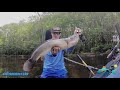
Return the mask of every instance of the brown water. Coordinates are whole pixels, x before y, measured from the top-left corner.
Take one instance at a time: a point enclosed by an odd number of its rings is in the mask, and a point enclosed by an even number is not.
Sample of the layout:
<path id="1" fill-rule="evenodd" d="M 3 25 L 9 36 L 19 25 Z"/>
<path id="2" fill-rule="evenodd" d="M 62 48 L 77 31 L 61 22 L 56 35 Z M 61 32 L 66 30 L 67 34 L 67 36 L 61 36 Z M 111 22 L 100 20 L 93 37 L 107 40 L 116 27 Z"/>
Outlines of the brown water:
<path id="1" fill-rule="evenodd" d="M 28 56 L 20 55 L 18 56 L 0 56 L 0 69 L 2 69 L 4 73 L 5 72 L 24 72 L 22 68 L 23 68 L 23 65 L 25 61 L 30 57 Z M 89 78 L 90 72 L 86 67 L 78 65 L 79 64 L 75 64 L 71 62 L 65 60 L 65 65 L 68 71 L 69 78 Z M 106 58 L 106 55 L 102 56 L 96 56 L 90 57 L 86 56 L 82 56 L 82 59 L 89 65 L 100 68 L 108 62 Z M 42 72 L 42 68 L 43 64 L 41 63 L 43 63 L 40 59 L 37 64 L 36 64 L 34 68 L 29 74 L 29 76 L 19 76 L 17 77 L 16 78 L 34 78 L 39 76 Z M 75 56 L 70 59 L 74 59 L 74 61 L 76 61 L 82 63 L 80 59 L 78 58 L 76 57 L 78 56 Z M 14 77 L 12 76 L 0 76 L 2 78 L 15 78 L 15 77 L 15 75 Z"/>
<path id="2" fill-rule="evenodd" d="M 66 61 L 66 66 L 69 72 L 69 77 L 72 78 L 89 78 L 90 74 L 91 74 L 89 70 L 85 67 L 77 64 L 75 64 L 69 61 Z M 82 56 L 82 58 L 88 65 L 93 66 L 99 68 L 100 68 L 105 65 L 107 64 L 108 60 L 106 59 L 106 55 L 102 56 L 95 56 L 91 57 L 87 56 Z M 77 55 L 74 59 L 74 61 L 76 61 L 83 64 L 81 60 L 78 58 L 77 59 Z M 95 73 L 96 73 L 95 69 L 94 72 Z"/>

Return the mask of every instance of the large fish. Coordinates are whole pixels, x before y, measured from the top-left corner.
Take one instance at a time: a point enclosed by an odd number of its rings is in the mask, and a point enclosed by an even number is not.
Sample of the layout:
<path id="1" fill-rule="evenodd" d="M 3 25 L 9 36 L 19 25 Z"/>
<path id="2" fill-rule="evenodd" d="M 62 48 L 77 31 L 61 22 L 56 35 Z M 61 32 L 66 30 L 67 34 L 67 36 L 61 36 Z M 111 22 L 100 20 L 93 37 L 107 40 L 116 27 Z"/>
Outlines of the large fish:
<path id="1" fill-rule="evenodd" d="M 51 48 L 55 46 L 59 46 L 61 51 L 62 50 L 63 50 L 71 47 L 77 44 L 79 40 L 79 35 L 77 34 L 75 34 L 67 38 L 59 39 L 51 40 L 53 39 L 48 40 L 37 48 L 32 54 L 30 59 L 29 59 L 24 63 L 23 70 L 26 71 L 30 71 L 33 67 L 35 63 L 39 58 L 45 56 L 50 50 L 51 52 Z"/>

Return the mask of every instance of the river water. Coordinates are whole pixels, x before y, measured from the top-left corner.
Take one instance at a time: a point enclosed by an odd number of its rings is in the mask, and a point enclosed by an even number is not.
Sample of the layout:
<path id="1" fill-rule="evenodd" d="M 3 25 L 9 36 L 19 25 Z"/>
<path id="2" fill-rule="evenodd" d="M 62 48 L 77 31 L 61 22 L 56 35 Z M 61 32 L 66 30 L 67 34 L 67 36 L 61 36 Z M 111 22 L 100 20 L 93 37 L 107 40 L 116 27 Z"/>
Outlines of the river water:
<path id="1" fill-rule="evenodd" d="M 22 68 L 24 63 L 30 56 L 18 55 L 20 56 L 0 56 L 0 69 L 2 70 L 2 74 L 4 72 L 24 72 Z M 89 78 L 90 72 L 86 67 L 82 66 L 79 65 L 66 60 L 65 61 L 65 65 L 68 71 L 68 74 L 69 78 Z M 97 56 L 81 56 L 82 58 L 88 65 L 93 66 L 99 68 L 100 68 L 106 64 L 107 64 L 108 60 L 106 59 L 106 55 L 101 55 Z M 34 68 L 29 74 L 28 76 L 0 76 L 2 78 L 38 78 L 38 77 L 42 72 L 43 61 L 39 60 L 35 67 Z M 74 56 L 74 57 L 69 58 L 80 63 L 82 63 L 80 59 L 78 58 L 76 57 L 78 56 Z"/>
<path id="2" fill-rule="evenodd" d="M 70 79 L 71 78 L 89 78 L 89 77 L 91 74 L 89 70 L 87 70 L 89 69 L 85 67 L 71 62 L 70 61 L 66 61 L 66 67 L 68 70 Z M 88 65 L 98 68 L 103 68 L 101 67 L 105 65 L 109 62 L 108 61 L 106 57 L 106 55 L 101 55 L 103 56 L 100 55 L 98 56 L 81 56 L 82 58 L 86 63 Z M 78 58 L 76 57 L 78 56 L 74 57 L 74 61 L 78 62 L 83 64 L 81 60 Z M 96 73 L 95 69 L 94 72 L 95 73 Z"/>

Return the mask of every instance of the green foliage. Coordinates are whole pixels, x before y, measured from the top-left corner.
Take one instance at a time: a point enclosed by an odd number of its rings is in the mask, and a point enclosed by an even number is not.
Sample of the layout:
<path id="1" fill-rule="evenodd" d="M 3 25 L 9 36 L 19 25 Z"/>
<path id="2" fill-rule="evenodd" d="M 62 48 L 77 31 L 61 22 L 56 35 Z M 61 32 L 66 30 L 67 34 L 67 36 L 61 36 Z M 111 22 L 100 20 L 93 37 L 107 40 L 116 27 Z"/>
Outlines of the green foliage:
<path id="1" fill-rule="evenodd" d="M 74 53 L 77 53 L 82 51 L 87 52 L 93 51 L 96 52 L 96 51 L 101 52 L 100 48 L 102 51 L 106 51 L 109 47 L 113 45 L 113 42 L 111 42 L 112 38 L 112 34 L 113 35 L 115 31 L 115 27 L 114 26 L 115 24 L 120 22 L 120 13 L 118 12 L 53 12 L 45 12 L 41 15 L 30 16 L 28 21 L 21 20 L 19 23 L 13 23 L 5 25 L 4 26 L 0 28 L 0 54 L 6 54 L 10 55 L 11 54 L 15 55 L 20 54 L 31 54 L 35 48 L 44 42 L 45 34 L 46 30 L 50 29 L 55 26 L 60 26 L 62 29 L 62 38 L 67 37 L 73 34 L 75 27 L 79 27 L 84 30 L 83 31 L 86 38 L 86 42 L 84 44 L 79 42 Z"/>
<path id="2" fill-rule="evenodd" d="M 95 47 L 91 48 L 91 52 L 98 52 L 102 53 L 105 52 L 112 47 L 111 45 L 107 45 L 101 44 L 102 45 L 98 45 Z"/>

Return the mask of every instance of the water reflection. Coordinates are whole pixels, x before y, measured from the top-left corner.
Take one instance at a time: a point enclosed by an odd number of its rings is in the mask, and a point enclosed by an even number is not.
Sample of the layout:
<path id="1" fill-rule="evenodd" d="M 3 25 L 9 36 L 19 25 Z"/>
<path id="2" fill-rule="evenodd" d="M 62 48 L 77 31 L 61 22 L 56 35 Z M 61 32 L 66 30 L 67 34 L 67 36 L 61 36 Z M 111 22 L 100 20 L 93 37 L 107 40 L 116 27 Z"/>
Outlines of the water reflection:
<path id="1" fill-rule="evenodd" d="M 29 56 L 25 56 L 21 55 L 23 56 L 1 56 L 0 59 L 0 69 L 3 69 L 4 72 L 8 72 L 6 71 L 13 72 L 23 72 L 23 65 L 25 61 L 29 58 Z M 86 67 L 78 65 L 79 64 L 75 64 L 71 62 L 65 60 L 65 65 L 68 71 L 69 78 L 89 78 L 90 72 Z M 87 56 L 81 56 L 84 61 L 89 65 L 100 68 L 103 66 L 107 64 L 108 60 L 106 59 L 106 55 L 102 55 L 104 56 L 95 56 L 91 57 Z M 40 75 L 42 72 L 43 61 L 39 60 L 35 67 L 34 68 L 30 73 L 28 77 L 22 77 L 23 78 L 35 78 L 35 77 Z M 80 59 L 79 61 L 79 58 L 76 57 L 78 56 L 75 56 L 71 58 L 72 60 L 82 63 Z M 21 77 L 17 77 L 20 78 L 21 78 Z M 6 78 L 8 78 L 7 76 Z M 13 78 L 12 76 L 11 78 Z"/>
<path id="2" fill-rule="evenodd" d="M 78 65 L 68 61 L 66 61 L 66 66 L 69 72 L 69 77 L 72 78 L 89 78 L 90 72 L 86 67 Z M 88 65 L 93 66 L 99 68 L 100 68 L 105 65 L 106 65 L 108 61 L 106 57 L 107 55 L 100 56 L 99 54 L 99 56 L 95 56 L 91 57 L 87 56 L 81 56 L 82 58 Z M 78 56 L 74 57 L 74 60 L 78 62 L 82 63 L 80 59 L 79 61 L 79 58 L 76 57 Z"/>

